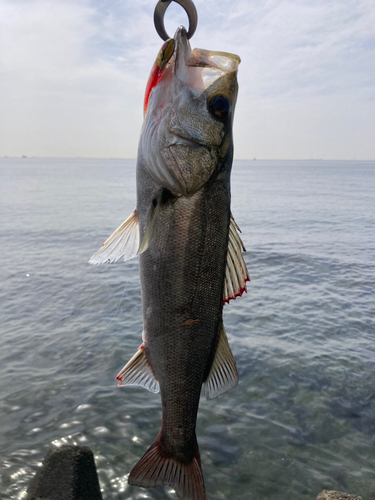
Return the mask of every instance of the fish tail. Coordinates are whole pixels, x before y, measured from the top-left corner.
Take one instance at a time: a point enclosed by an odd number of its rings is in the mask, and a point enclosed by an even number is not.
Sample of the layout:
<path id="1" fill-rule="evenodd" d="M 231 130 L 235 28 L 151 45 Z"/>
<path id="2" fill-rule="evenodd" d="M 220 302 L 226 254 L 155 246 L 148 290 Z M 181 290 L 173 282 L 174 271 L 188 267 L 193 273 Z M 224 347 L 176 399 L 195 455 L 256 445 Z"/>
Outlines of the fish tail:
<path id="1" fill-rule="evenodd" d="M 172 487 L 180 500 L 206 500 L 205 489 L 201 465 L 198 445 L 196 445 L 196 453 L 192 460 L 188 463 L 183 463 L 174 457 L 168 456 L 162 451 L 161 446 L 160 433 L 155 441 L 131 471 L 127 482 L 131 485 L 149 488 L 165 485 Z"/>

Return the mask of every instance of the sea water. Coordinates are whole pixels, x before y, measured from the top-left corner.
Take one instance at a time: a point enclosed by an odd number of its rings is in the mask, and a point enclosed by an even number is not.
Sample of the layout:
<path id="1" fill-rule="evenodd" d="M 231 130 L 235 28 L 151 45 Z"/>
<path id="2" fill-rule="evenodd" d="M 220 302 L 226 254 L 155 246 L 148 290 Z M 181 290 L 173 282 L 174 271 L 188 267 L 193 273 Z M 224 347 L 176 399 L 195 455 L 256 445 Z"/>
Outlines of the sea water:
<path id="1" fill-rule="evenodd" d="M 265 500 L 313 500 L 322 489 L 334 489 L 359 494 L 366 500 L 375 498 L 375 162 L 281 161 L 236 161 L 232 170 L 232 213 L 240 227 L 247 251 L 245 258 L 251 278 L 247 294 L 225 306 L 224 321 L 241 380 L 235 389 L 212 401 L 201 400 L 196 427 L 208 499 Z M 88 445 L 94 452 L 104 499 L 176 499 L 170 488 L 147 490 L 126 485 L 130 470 L 154 440 L 160 428 L 161 413 L 160 396 L 135 387 L 118 388 L 114 377 L 141 344 L 142 320 L 138 260 L 93 267 L 86 262 L 108 236 L 131 213 L 135 205 L 135 160 L 41 159 L 0 159 L 0 499 L 23 499 L 28 484 L 49 448 L 66 444 Z"/>

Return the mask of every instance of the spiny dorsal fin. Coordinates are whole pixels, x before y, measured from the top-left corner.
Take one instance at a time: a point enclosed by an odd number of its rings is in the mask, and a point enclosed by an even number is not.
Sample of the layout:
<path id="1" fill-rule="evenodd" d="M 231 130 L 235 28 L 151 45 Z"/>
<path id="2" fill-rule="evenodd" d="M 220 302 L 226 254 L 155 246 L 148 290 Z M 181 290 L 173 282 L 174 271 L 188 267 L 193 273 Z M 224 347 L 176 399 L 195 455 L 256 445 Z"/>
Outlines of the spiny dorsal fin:
<path id="1" fill-rule="evenodd" d="M 136 256 L 139 245 L 139 223 L 138 214 L 135 209 L 132 214 L 128 217 L 124 223 L 116 229 L 112 235 L 105 241 L 100 249 L 90 258 L 89 263 L 94 265 L 98 264 L 115 262 L 121 258 L 125 261 Z"/>
<path id="2" fill-rule="evenodd" d="M 143 344 L 116 377 L 119 382 L 119 386 L 132 385 L 138 385 L 154 393 L 159 393 L 159 384 L 153 374 L 145 355 L 143 346 Z"/>
<path id="3" fill-rule="evenodd" d="M 222 322 L 218 334 L 218 342 L 214 359 L 208 376 L 204 384 L 205 397 L 209 400 L 221 395 L 233 388 L 238 384 L 238 374 L 235 361 L 233 355 L 229 346 L 227 336 Z"/>
<path id="4" fill-rule="evenodd" d="M 242 253 L 246 251 L 242 241 L 238 233 L 240 230 L 235 221 L 232 215 L 231 216 L 229 230 L 228 246 L 227 253 L 227 259 L 224 282 L 224 290 L 223 303 L 229 303 L 229 299 L 234 299 L 238 296 L 242 296 L 243 292 L 247 291 L 246 282 L 250 280 L 244 259 Z"/>

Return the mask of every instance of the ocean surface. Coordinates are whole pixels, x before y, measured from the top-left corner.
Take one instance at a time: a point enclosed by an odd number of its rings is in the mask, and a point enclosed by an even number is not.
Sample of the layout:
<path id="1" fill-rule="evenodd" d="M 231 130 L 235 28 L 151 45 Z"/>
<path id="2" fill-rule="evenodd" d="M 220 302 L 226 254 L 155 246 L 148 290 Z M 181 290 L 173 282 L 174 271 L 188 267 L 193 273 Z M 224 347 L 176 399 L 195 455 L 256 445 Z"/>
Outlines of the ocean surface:
<path id="1" fill-rule="evenodd" d="M 225 325 L 241 378 L 238 387 L 213 401 L 202 399 L 196 424 L 208 500 L 313 500 L 322 489 L 334 489 L 362 496 L 366 500 L 375 498 L 375 162 L 281 161 L 236 161 L 232 170 L 232 212 L 241 229 L 251 281 L 247 294 L 225 306 Z M 135 160 L 45 159 L 0 159 L 0 500 L 22 499 L 31 477 L 36 473 L 48 449 L 66 443 L 90 446 L 94 453 L 104 500 L 137 499 L 176 499 L 170 488 L 148 490 L 127 486 L 127 475 L 159 432 L 161 416 L 160 397 L 136 387 L 118 388 L 114 377 L 140 345 L 142 328 L 140 285 L 137 260 L 93 267 L 86 264 L 89 258 L 135 207 Z"/>

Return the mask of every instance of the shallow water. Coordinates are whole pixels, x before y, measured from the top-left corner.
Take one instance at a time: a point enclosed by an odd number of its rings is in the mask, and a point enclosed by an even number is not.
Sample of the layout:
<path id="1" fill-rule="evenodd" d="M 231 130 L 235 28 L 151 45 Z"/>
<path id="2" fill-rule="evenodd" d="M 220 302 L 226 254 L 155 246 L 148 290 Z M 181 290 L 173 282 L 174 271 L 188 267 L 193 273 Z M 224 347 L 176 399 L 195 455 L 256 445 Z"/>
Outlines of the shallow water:
<path id="1" fill-rule="evenodd" d="M 273 161 L 235 161 L 232 178 L 232 210 L 248 250 L 245 257 L 252 280 L 245 295 L 225 307 L 225 324 L 240 375 L 239 386 L 222 397 L 208 402 L 202 397 L 196 426 L 208 499 L 292 500 L 313 499 L 321 489 L 334 489 L 359 494 L 366 500 L 375 499 L 375 344 L 375 162 Z M 86 262 L 103 241 L 132 212 L 135 202 L 135 160 L 81 160 L 1 159 L 0 164 L 0 327 L 0 499 L 22 499 L 28 483 L 49 448 L 64 443 L 89 445 L 95 453 L 104 500 L 177 498 L 168 488 L 148 490 L 127 486 L 126 479 L 130 470 L 156 436 L 161 422 L 160 397 L 138 388 L 118 388 L 114 377 L 139 346 L 142 328 L 140 291 L 137 260 L 92 268 Z"/>

